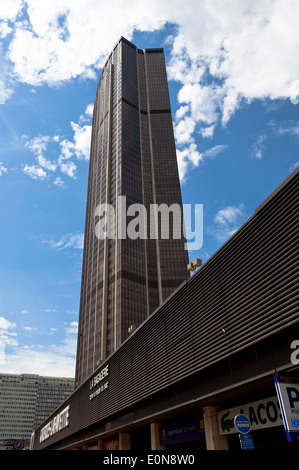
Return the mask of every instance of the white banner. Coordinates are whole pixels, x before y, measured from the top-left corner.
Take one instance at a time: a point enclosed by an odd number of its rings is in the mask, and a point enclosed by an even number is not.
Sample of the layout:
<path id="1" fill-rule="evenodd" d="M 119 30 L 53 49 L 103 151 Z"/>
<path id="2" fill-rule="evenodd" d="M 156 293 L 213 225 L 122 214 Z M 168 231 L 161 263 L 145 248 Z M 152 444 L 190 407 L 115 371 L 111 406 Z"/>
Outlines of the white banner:
<path id="1" fill-rule="evenodd" d="M 234 417 L 239 414 L 244 414 L 249 418 L 251 425 L 251 431 L 277 426 L 282 426 L 283 424 L 282 417 L 277 396 L 275 396 L 270 398 L 257 401 L 221 411 L 217 413 L 219 434 L 224 435 L 238 433 L 238 431 L 234 425 Z"/>

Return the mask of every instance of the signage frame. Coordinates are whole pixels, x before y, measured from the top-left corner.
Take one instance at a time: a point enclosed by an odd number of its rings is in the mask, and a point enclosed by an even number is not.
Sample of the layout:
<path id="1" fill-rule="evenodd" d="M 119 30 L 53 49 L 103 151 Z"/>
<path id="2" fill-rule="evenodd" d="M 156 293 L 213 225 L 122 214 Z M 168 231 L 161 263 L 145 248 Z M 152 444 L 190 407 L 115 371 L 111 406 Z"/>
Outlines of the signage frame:
<path id="1" fill-rule="evenodd" d="M 276 390 L 280 405 L 284 426 L 288 442 L 299 442 L 299 379 L 293 377 L 281 376 L 275 373 L 274 377 L 274 381 Z M 292 393 L 296 393 L 296 398 Z M 296 401 L 297 406 L 294 405 Z"/>

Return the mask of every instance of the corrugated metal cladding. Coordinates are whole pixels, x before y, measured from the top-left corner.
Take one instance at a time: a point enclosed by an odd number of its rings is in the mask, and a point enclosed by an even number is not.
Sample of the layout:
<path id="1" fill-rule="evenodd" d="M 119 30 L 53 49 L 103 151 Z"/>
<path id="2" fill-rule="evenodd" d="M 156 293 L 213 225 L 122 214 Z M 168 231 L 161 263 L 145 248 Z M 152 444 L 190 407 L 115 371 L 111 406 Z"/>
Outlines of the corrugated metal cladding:
<path id="1" fill-rule="evenodd" d="M 242 349 L 299 321 L 298 298 L 298 188 L 299 172 L 295 171 L 282 186 L 196 274 L 184 284 L 97 370 L 101 371 L 109 363 L 109 388 L 90 401 L 89 380 L 79 387 L 61 408 L 70 403 L 70 414 L 69 427 L 46 441 L 41 446 L 45 447 L 100 420 L 107 420 L 146 397 L 185 378 Z M 38 431 L 35 441 L 38 448 Z"/>

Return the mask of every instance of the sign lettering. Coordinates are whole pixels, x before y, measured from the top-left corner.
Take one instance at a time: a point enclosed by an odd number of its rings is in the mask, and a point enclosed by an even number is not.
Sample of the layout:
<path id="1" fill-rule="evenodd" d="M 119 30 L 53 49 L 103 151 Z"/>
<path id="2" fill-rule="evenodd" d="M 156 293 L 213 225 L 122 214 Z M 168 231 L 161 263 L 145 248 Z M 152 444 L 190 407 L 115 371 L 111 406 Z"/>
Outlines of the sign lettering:
<path id="1" fill-rule="evenodd" d="M 41 429 L 40 434 L 40 443 L 44 441 L 57 433 L 69 425 L 69 413 L 70 407 L 69 405 L 65 408 L 58 414 L 48 423 Z"/>
<path id="2" fill-rule="evenodd" d="M 109 365 L 106 365 L 101 371 L 90 380 L 90 390 L 92 390 L 98 385 L 100 386 L 90 394 L 89 399 L 91 400 L 101 393 L 105 390 L 107 390 L 109 386 L 109 382 L 108 381 L 104 382 L 104 380 L 109 374 Z"/>

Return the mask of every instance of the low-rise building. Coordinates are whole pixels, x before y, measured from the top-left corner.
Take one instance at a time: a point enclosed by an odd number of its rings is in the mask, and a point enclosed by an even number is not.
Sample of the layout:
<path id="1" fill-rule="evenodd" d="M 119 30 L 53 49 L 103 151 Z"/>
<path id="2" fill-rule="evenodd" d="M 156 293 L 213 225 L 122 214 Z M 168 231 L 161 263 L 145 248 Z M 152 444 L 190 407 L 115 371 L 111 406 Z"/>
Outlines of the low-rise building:
<path id="1" fill-rule="evenodd" d="M 25 449 L 29 447 L 30 438 L 33 431 L 74 391 L 74 378 L 49 377 L 45 377 L 33 374 L 6 374 L 0 373 L 0 450 L 21 449 Z"/>

